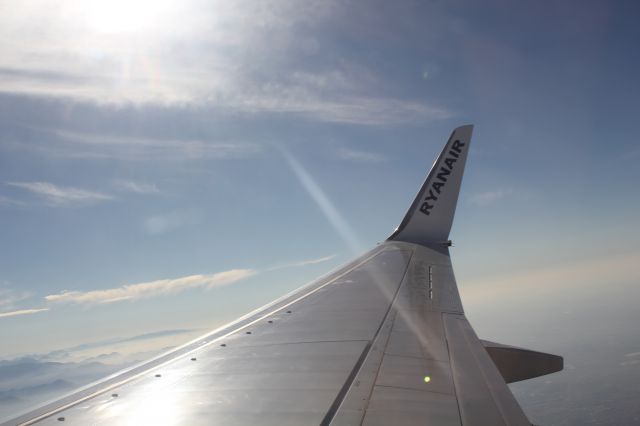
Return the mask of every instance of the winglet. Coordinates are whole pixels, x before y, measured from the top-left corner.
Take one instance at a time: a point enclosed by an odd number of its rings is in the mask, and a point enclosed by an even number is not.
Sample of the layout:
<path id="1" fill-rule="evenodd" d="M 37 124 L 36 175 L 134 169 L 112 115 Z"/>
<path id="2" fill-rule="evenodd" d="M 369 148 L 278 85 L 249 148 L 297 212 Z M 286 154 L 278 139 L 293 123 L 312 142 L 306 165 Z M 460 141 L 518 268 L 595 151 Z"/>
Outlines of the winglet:
<path id="1" fill-rule="evenodd" d="M 400 225 L 388 239 L 423 244 L 439 244 L 450 245 L 448 239 L 454 215 L 473 129 L 473 125 L 464 125 L 454 130 L 440 155 L 432 167 L 420 190 Z"/>

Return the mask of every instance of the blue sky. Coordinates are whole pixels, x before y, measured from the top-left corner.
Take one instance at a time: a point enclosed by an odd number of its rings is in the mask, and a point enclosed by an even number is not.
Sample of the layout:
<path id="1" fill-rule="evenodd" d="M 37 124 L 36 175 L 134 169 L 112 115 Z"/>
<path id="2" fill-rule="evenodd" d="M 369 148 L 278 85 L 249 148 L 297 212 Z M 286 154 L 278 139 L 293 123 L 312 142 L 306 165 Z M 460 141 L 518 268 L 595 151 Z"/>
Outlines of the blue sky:
<path id="1" fill-rule="evenodd" d="M 226 322 L 318 276 L 386 238 L 398 224 L 451 129 L 467 122 L 476 126 L 453 233 L 453 259 L 466 308 L 479 334 L 520 338 L 522 344 L 532 341 L 504 328 L 503 314 L 526 311 L 524 325 L 541 322 L 559 307 L 529 310 L 535 295 L 547 294 L 546 302 L 575 291 L 596 294 L 586 305 L 602 307 L 603 280 L 624 290 L 638 279 L 639 150 L 637 131 L 640 65 L 636 2 L 478 2 L 223 1 L 45 1 L 0 2 L 0 335 L 3 359 L 166 330 L 188 330 L 156 345 L 158 349 Z"/>

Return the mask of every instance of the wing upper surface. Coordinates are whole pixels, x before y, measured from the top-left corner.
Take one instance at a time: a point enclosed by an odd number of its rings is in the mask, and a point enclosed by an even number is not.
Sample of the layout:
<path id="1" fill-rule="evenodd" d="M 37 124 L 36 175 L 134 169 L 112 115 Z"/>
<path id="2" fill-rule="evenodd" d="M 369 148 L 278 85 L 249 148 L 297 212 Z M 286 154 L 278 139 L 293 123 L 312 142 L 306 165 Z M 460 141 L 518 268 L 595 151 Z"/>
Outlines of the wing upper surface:
<path id="1" fill-rule="evenodd" d="M 382 247 L 367 254 L 362 262 L 344 268 L 325 280 L 229 328 L 195 342 L 190 346 L 149 365 L 113 378 L 37 412 L 28 415 L 11 424 L 21 423 L 56 424 L 62 420 L 67 424 L 233 424 L 319 424 L 336 405 L 335 400 L 348 389 L 349 379 L 364 358 L 377 334 L 402 281 L 412 251 L 396 247 Z"/>
<path id="2" fill-rule="evenodd" d="M 59 424 L 61 418 L 67 424 L 85 425 L 140 424 L 208 424 L 349 425 L 416 424 L 431 421 L 441 425 L 503 424 L 528 424 L 524 415 L 464 317 L 448 254 L 414 244 L 386 242 L 357 262 L 260 312 L 171 354 L 165 359 L 98 385 L 88 393 L 72 395 L 63 403 L 19 421 L 25 424 Z"/>

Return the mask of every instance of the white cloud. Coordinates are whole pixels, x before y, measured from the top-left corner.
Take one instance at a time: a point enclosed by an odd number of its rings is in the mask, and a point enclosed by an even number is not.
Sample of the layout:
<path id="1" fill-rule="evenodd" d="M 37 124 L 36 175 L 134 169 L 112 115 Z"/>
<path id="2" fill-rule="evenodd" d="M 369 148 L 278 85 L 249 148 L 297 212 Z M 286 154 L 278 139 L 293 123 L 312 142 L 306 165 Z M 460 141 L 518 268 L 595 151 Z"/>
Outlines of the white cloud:
<path id="1" fill-rule="evenodd" d="M 44 199 L 49 204 L 58 206 L 63 205 L 82 203 L 88 203 L 115 199 L 110 195 L 73 187 L 61 187 L 48 182 L 8 182 L 7 185 L 19 188 L 30 192 Z"/>
<path id="2" fill-rule="evenodd" d="M 385 161 L 386 158 L 380 154 L 376 153 L 354 150 L 346 148 L 340 148 L 337 152 L 338 157 L 343 160 L 361 162 L 371 162 L 373 163 Z"/>
<path id="3" fill-rule="evenodd" d="M 178 228 L 197 224 L 201 219 L 201 215 L 199 211 L 195 210 L 180 210 L 152 216 L 146 219 L 143 224 L 143 227 L 146 232 L 152 235 L 160 235 Z"/>
<path id="4" fill-rule="evenodd" d="M 256 271 L 249 269 L 235 269 L 227 271 L 205 275 L 194 275 L 171 279 L 165 279 L 148 282 L 124 285 L 120 287 L 102 290 L 82 291 L 70 291 L 45 296 L 46 301 L 52 303 L 70 303 L 86 305 L 110 303 L 122 301 L 130 301 L 161 296 L 178 293 L 188 289 L 204 287 L 209 288 L 231 284 L 255 275 Z"/>
<path id="5" fill-rule="evenodd" d="M 51 304 L 66 304 L 89 305 L 104 304 L 125 301 L 133 301 L 175 294 L 189 289 L 200 288 L 212 288 L 232 284 L 256 275 L 259 271 L 252 269 L 234 269 L 212 274 L 200 274 L 170 279 L 164 279 L 140 283 L 128 284 L 118 287 L 100 290 L 80 291 L 65 291 L 45 296 L 45 301 Z M 300 267 L 324 262 L 333 259 L 335 254 L 323 257 L 281 264 L 265 269 L 264 272 L 293 267 Z M 22 315 L 46 311 L 50 308 L 17 310 L 0 314 L 0 317 Z M 12 294 L 12 300 L 22 300 L 25 296 L 16 296 L 15 292 L 10 293 L 7 289 L 4 293 L 0 292 L 0 296 Z M 6 304 L 0 306 L 6 308 L 11 305 Z"/>
<path id="6" fill-rule="evenodd" d="M 160 193 L 158 187 L 154 184 L 133 181 L 127 180 L 115 180 L 113 183 L 116 188 L 122 191 L 134 193 L 139 194 L 156 194 Z"/>
<path id="7" fill-rule="evenodd" d="M 26 315 L 42 312 L 50 310 L 47 308 L 40 308 L 38 309 L 26 309 L 7 312 L 0 313 L 0 318 L 17 316 Z"/>
<path id="8" fill-rule="evenodd" d="M 260 145 L 243 142 L 218 142 L 202 140 L 182 139 L 160 139 L 92 133 L 83 133 L 60 130 L 49 130 L 59 140 L 54 144 L 22 146 L 16 146 L 20 148 L 26 148 L 38 150 L 46 154 L 68 158 L 111 158 L 127 161 L 178 161 L 204 159 L 217 159 L 242 158 L 254 155 L 261 151 Z M 151 189 L 142 187 L 138 184 L 129 182 L 121 185 L 122 189 L 134 190 Z"/>

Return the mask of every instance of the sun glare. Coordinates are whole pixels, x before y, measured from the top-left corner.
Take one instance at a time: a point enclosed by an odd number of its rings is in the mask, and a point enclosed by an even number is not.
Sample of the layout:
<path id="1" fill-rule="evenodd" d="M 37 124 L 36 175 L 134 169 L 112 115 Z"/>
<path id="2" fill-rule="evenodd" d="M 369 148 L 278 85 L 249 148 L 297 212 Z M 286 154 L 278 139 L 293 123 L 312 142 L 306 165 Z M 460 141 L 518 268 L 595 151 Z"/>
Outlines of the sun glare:
<path id="1" fill-rule="evenodd" d="M 175 2 L 170 0 L 92 0 L 84 3 L 86 24 L 95 32 L 113 34 L 146 32 L 160 29 L 164 26 L 170 24 L 171 14 Z"/>

